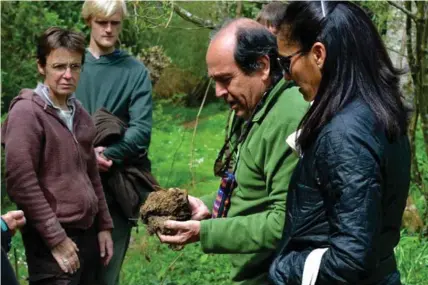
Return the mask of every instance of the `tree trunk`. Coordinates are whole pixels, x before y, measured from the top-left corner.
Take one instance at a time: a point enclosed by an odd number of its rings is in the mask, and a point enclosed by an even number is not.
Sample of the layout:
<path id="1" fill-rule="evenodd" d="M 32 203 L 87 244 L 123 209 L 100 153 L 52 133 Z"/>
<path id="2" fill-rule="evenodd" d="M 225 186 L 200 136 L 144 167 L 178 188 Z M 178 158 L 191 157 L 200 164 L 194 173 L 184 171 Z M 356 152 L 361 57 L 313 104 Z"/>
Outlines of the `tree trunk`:
<path id="1" fill-rule="evenodd" d="M 240 18 L 242 15 L 243 7 L 243 3 L 244 5 L 243 1 L 237 1 L 236 4 L 237 5 L 236 8 L 236 18 Z"/>
<path id="2" fill-rule="evenodd" d="M 423 75 L 424 71 L 425 59 L 424 52 L 426 45 L 426 29 L 425 25 L 427 16 L 424 13 L 425 3 L 416 3 L 417 11 L 416 15 L 412 11 L 412 1 L 404 1 L 404 7 L 400 6 L 397 2 L 388 1 L 390 5 L 395 7 L 404 13 L 406 18 L 406 46 L 408 63 L 410 68 L 414 89 L 414 112 L 409 127 L 409 136 L 411 147 L 411 157 L 412 179 L 420 188 L 425 200 L 428 201 L 428 192 L 425 186 L 424 180 L 419 170 L 416 152 L 416 132 L 419 119 L 424 132 L 428 130 L 428 96 L 424 96 L 423 87 L 425 79 Z M 424 219 L 422 219 L 412 198 L 409 196 L 407 200 L 406 207 L 403 216 L 403 226 L 412 231 L 421 231 L 424 226 L 424 222 L 428 217 L 428 211 L 425 212 Z M 428 154 L 428 132 L 424 135 L 425 147 L 424 151 Z"/>

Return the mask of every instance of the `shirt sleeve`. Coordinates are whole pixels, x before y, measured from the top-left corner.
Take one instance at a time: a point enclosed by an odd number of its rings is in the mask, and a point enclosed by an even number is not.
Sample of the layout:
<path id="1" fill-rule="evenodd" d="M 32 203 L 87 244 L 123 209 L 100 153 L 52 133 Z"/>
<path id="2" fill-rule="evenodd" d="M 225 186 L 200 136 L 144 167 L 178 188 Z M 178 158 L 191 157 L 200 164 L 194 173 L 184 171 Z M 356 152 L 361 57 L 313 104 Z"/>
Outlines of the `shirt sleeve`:
<path id="1" fill-rule="evenodd" d="M 1 246 L 4 251 L 9 252 L 10 248 L 11 248 L 11 236 L 12 238 L 10 231 L 6 222 L 1 217 Z"/>
<path id="2" fill-rule="evenodd" d="M 136 81 L 134 89 L 132 93 L 129 105 L 129 116 L 130 118 L 128 127 L 120 141 L 111 145 L 104 151 L 104 155 L 112 160 L 116 163 L 121 163 L 126 159 L 135 157 L 148 150 L 151 138 L 152 122 L 152 89 L 149 74 L 146 68 L 144 67 Z"/>
<path id="3" fill-rule="evenodd" d="M 42 151 L 43 130 L 34 114 L 31 101 L 27 100 L 23 100 L 17 102 L 8 114 L 7 123 L 7 127 L 3 126 L 2 134 L 4 138 L 7 192 L 15 203 L 25 212 L 25 215 L 38 232 L 49 247 L 52 248 L 61 242 L 66 238 L 66 234 L 59 222 L 55 214 L 47 201 L 42 190 L 41 190 L 37 176 L 37 170 L 39 167 L 39 156 Z"/>
<path id="4" fill-rule="evenodd" d="M 326 194 L 325 202 L 329 225 L 331 232 L 329 239 L 329 248 L 323 256 L 318 275 L 317 284 L 357 284 L 362 276 L 368 276 L 376 267 L 377 261 L 376 246 L 379 242 L 381 219 L 381 174 L 379 153 L 380 149 L 379 142 L 370 134 L 352 131 L 340 130 L 336 132 L 331 132 L 322 137 L 316 155 L 316 167 L 319 172 L 323 189 Z M 294 251 L 278 257 L 274 264 L 275 272 L 270 272 L 277 278 L 276 282 L 283 281 L 275 284 L 301 284 L 304 263 L 311 250 L 304 251 Z"/>
<path id="5" fill-rule="evenodd" d="M 113 224 L 106 201 L 101 181 L 96 160 L 95 152 L 93 149 L 92 154 L 87 163 L 88 171 L 88 175 L 93 186 L 93 188 L 98 199 L 98 213 L 96 217 L 97 225 L 97 230 L 100 231 L 109 230 L 113 229 Z"/>

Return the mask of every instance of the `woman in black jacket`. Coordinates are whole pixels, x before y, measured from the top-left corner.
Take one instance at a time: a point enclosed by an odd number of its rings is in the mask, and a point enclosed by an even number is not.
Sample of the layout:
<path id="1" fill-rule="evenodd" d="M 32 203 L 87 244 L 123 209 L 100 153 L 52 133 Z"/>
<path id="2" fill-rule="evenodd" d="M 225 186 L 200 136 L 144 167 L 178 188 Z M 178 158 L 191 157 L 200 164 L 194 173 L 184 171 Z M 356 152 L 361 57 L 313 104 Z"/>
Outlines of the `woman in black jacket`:
<path id="1" fill-rule="evenodd" d="M 352 2 L 293 2 L 288 5 L 278 37 L 281 64 L 286 78 L 294 80 L 307 101 L 313 101 L 312 106 L 301 122 L 297 144 L 301 153 L 301 158 L 290 183 L 287 200 L 287 217 L 279 253 L 270 269 L 270 278 L 274 284 L 351 284 L 401 284 L 393 249 L 399 242 L 401 220 L 409 188 L 410 174 L 410 151 L 408 139 L 406 135 L 407 127 L 406 111 L 403 105 L 399 88 L 399 71 L 394 68 L 377 30 L 363 10 Z M 307 282 L 306 278 L 312 279 L 313 283 Z"/>

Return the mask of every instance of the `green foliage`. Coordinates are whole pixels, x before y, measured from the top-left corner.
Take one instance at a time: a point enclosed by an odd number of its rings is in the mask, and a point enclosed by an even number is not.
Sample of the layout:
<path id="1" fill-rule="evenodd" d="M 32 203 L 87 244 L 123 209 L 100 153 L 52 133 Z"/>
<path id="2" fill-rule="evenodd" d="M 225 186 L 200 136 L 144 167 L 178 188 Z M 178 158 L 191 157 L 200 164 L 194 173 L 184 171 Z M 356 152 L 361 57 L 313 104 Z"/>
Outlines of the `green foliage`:
<path id="1" fill-rule="evenodd" d="M 40 2 L 35 3 L 29 2 L 5 2 L 1 1 L 1 22 L 2 26 L 1 37 L 2 87 L 2 100 L 7 107 L 11 99 L 18 94 L 19 90 L 25 86 L 35 86 L 37 78 L 35 56 L 35 46 L 36 40 L 40 32 L 46 29 L 51 23 L 56 25 L 60 24 L 57 14 L 47 11 Z"/>
<path id="2" fill-rule="evenodd" d="M 1 1 L 1 50 L 2 90 L 2 111 L 4 112 L 13 97 L 15 97 L 22 88 L 31 88 L 35 86 L 39 77 L 37 72 L 35 55 L 37 39 L 44 30 L 51 26 L 59 26 L 78 30 L 83 27 L 83 23 L 79 23 L 80 7 L 81 3 L 72 1 L 68 2 L 51 2 L 47 1 L 33 2 L 22 1 L 10 2 Z"/>
<path id="3" fill-rule="evenodd" d="M 261 3 L 257 3 L 247 2 L 243 1 L 242 4 L 241 17 L 245 17 L 253 19 L 255 19 L 258 14 L 264 5 Z M 228 13 L 230 18 L 234 18 L 238 16 L 236 14 L 238 2 L 232 1 L 228 6 L 229 13 Z"/>
<path id="4" fill-rule="evenodd" d="M 198 83 L 199 77 L 195 76 L 191 71 L 181 69 L 175 66 L 171 66 L 164 69 L 157 83 L 154 87 L 154 97 L 160 99 L 165 99 L 170 101 L 170 103 L 181 103 L 182 100 L 176 100 L 179 99 L 186 99 L 184 98 L 177 98 L 177 94 L 189 94 L 195 87 Z"/>
<path id="5" fill-rule="evenodd" d="M 189 166 L 191 158 L 192 137 L 197 109 L 187 109 L 169 105 L 157 105 L 154 114 L 154 122 L 153 137 L 150 149 L 150 155 L 152 162 L 152 169 L 162 187 L 168 187 L 179 186 L 187 188 L 192 194 L 199 194 L 203 190 L 198 187 L 190 189 L 189 188 L 192 177 Z M 220 103 L 206 106 L 202 113 L 197 129 L 197 134 L 194 141 L 194 158 L 192 171 L 194 171 L 196 178 L 196 183 L 203 181 L 205 182 L 211 180 L 217 182 L 218 179 L 213 176 L 212 166 L 215 158 L 224 140 L 224 130 L 227 114 L 224 104 Z M 215 191 L 218 185 L 213 188 L 205 190 Z"/>
<path id="6" fill-rule="evenodd" d="M 221 285 L 230 284 L 229 277 L 229 273 L 231 267 L 227 256 L 223 255 L 211 255 L 203 254 L 199 244 L 194 244 L 188 245 L 181 251 L 177 252 L 170 249 L 165 245 L 160 244 L 156 237 L 148 237 L 144 229 L 137 232 L 133 232 L 130 248 L 124 262 L 124 266 L 121 273 L 121 283 L 130 285 L 135 284 L 153 284 L 187 285 L 212 284 Z"/>
<path id="7" fill-rule="evenodd" d="M 428 240 L 425 238 L 420 238 L 419 236 L 405 235 L 403 231 L 402 236 L 399 245 L 395 249 L 395 253 L 398 267 L 400 271 L 402 283 L 408 285 L 416 285 L 425 284 L 428 279 Z"/>
<path id="8" fill-rule="evenodd" d="M 382 35 L 386 35 L 387 25 L 390 20 L 391 20 L 390 5 L 385 1 L 353 1 L 358 5 L 359 5 L 366 10 L 379 31 Z"/>
<path id="9" fill-rule="evenodd" d="M 171 58 L 167 56 L 161 46 L 154 46 L 149 48 L 141 50 L 136 56 L 137 59 L 144 63 L 147 68 L 148 68 L 150 72 L 150 76 L 153 86 L 159 80 L 164 69 L 171 64 Z"/>

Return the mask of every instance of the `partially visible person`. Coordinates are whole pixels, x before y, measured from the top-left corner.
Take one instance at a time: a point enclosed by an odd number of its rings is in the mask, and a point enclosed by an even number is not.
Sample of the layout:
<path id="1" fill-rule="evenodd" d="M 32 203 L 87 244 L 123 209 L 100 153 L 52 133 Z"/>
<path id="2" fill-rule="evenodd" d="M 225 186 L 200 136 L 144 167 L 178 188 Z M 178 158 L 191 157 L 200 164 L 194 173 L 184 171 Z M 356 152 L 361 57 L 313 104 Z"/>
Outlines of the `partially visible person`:
<path id="1" fill-rule="evenodd" d="M 200 241 L 204 253 L 231 254 L 232 269 L 230 276 L 233 284 L 268 284 L 268 270 L 281 236 L 285 218 L 285 202 L 288 184 L 297 161 L 298 157 L 285 142 L 286 138 L 295 131 L 308 106 L 292 82 L 281 81 L 282 73 L 278 61 L 276 38 L 265 27 L 253 20 L 247 19 L 237 19 L 225 25 L 214 37 L 210 43 L 206 57 L 208 73 L 215 83 L 217 97 L 224 100 L 234 112 L 235 116 L 245 121 L 242 128 L 232 127 L 226 144 L 230 144 L 231 155 L 235 155 L 237 161 L 230 172 L 230 156 L 226 156 L 216 162 L 217 173 L 222 177 L 221 191 L 205 196 L 200 199 L 189 196 L 189 201 L 192 208 L 192 221 L 181 222 L 169 221 L 166 224 L 176 235 L 159 235 L 161 241 L 170 244 L 184 244 Z"/>
<path id="2" fill-rule="evenodd" d="M 128 248 L 132 228 L 139 216 L 131 216 L 126 214 L 135 204 L 141 203 L 152 187 L 139 181 L 131 184 L 139 188 L 138 193 L 125 192 L 129 190 L 119 179 L 114 178 L 127 167 L 137 165 L 145 170 L 145 174 L 150 175 L 151 165 L 148 155 L 152 128 L 152 104 L 151 83 L 148 70 L 142 63 L 124 51 L 116 48 L 122 28 L 123 22 L 127 15 L 127 8 L 124 0 L 88 0 L 83 3 L 82 10 L 82 16 L 90 31 L 90 42 L 85 55 L 85 63 L 76 92 L 77 97 L 88 112 L 93 116 L 101 119 L 107 116 L 109 121 L 116 121 L 126 126 L 119 137 L 96 145 L 97 160 L 108 205 L 115 227 L 112 233 L 115 254 L 107 267 L 101 266 L 97 267 L 98 282 L 102 284 L 114 285 L 119 283 L 120 271 Z M 126 193 L 140 196 L 136 199 L 130 199 Z"/>
<path id="3" fill-rule="evenodd" d="M 15 231 L 21 228 L 25 225 L 26 221 L 23 210 L 18 210 L 16 211 L 10 211 L 5 214 L 1 216 L 1 284 L 13 285 L 17 285 L 19 284 L 17 280 L 13 269 L 8 259 L 7 254 L 11 247 L 12 236 L 17 232 Z"/>
<path id="4" fill-rule="evenodd" d="M 270 269 L 270 279 L 275 284 L 299 285 L 304 284 L 341 284 L 401 285 L 393 248 L 399 243 L 401 220 L 409 189 L 410 177 L 410 150 L 407 135 L 407 112 L 401 100 L 402 96 L 399 86 L 400 71 L 394 68 L 379 34 L 370 19 L 360 7 L 351 2 L 301 1 L 289 3 L 283 19 L 278 37 L 280 62 L 287 78 L 295 81 L 307 102 L 314 102 L 300 124 L 301 131 L 297 139 L 301 157 L 289 185 L 286 222 L 278 254 Z"/>
<path id="5" fill-rule="evenodd" d="M 75 98 L 74 94 L 84 60 L 85 40 L 81 34 L 55 27 L 47 29 L 40 37 L 37 46 L 37 62 L 38 70 L 45 80 L 34 89 L 23 89 L 10 105 L 7 119 L 3 125 L 1 139 L 5 149 L 6 173 L 6 189 L 11 198 L 24 213 L 28 220 L 27 225 L 21 230 L 27 259 L 30 284 L 94 284 L 94 268 L 100 259 L 107 265 L 113 254 L 111 235 L 113 225 L 110 217 L 100 181 L 93 144 L 95 128 L 89 115 Z"/>
<path id="6" fill-rule="evenodd" d="M 263 25 L 267 27 L 270 32 L 277 36 L 280 29 L 281 22 L 284 16 L 287 5 L 284 2 L 273 1 L 263 6 L 256 18 L 256 21 Z"/>

